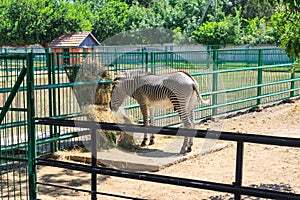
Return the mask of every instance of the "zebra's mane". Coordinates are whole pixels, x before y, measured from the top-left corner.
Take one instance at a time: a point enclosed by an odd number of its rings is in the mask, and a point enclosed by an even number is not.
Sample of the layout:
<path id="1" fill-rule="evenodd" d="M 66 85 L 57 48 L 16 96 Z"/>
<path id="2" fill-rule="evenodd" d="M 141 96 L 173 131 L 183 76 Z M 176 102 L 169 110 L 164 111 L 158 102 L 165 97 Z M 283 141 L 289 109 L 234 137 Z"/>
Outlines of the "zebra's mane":
<path id="1" fill-rule="evenodd" d="M 114 79 L 116 80 L 120 80 L 120 79 L 124 80 L 125 79 L 129 79 L 141 77 L 149 75 L 151 75 L 151 73 L 142 71 L 143 70 L 138 70 L 136 71 L 131 71 L 125 72 L 119 75 Z"/>

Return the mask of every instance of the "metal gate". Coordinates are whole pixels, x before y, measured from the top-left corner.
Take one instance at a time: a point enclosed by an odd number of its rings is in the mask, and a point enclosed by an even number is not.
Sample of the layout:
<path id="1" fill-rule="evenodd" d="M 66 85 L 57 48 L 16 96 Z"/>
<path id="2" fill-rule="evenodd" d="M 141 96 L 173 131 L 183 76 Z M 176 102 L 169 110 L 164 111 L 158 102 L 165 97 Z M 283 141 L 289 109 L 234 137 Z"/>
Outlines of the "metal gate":
<path id="1" fill-rule="evenodd" d="M 31 138 L 35 138 L 34 121 L 34 115 L 35 111 L 33 106 L 34 100 L 33 58 L 33 54 L 20 54 L 16 55 L 1 55 L 0 60 L 0 100 L 2 105 L 0 115 L 0 168 L 1 173 L 0 182 L 1 198 L 4 199 L 16 198 L 21 199 L 34 199 L 36 194 L 34 184 L 36 180 L 36 172 L 35 161 L 36 155 L 35 140 Z"/>

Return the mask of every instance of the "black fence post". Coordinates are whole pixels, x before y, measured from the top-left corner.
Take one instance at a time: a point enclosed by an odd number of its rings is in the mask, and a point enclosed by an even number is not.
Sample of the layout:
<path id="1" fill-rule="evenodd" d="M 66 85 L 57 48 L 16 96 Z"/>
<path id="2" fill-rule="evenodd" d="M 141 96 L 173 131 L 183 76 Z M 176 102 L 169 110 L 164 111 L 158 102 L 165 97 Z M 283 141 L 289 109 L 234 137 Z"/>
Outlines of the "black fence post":
<path id="1" fill-rule="evenodd" d="M 91 132 L 91 150 L 92 164 L 91 162 L 92 167 L 97 167 L 97 133 L 95 129 L 92 129 Z M 91 174 L 91 200 L 96 200 L 97 198 L 97 173 L 93 170 Z"/>
<path id="2" fill-rule="evenodd" d="M 242 186 L 242 179 L 243 161 L 244 143 L 244 141 L 240 140 L 238 140 L 237 143 L 236 161 L 236 168 L 235 181 L 234 186 L 237 187 L 237 188 Z M 238 191 L 237 193 L 236 191 L 234 199 L 236 200 L 240 200 L 241 199 L 241 195 Z"/>

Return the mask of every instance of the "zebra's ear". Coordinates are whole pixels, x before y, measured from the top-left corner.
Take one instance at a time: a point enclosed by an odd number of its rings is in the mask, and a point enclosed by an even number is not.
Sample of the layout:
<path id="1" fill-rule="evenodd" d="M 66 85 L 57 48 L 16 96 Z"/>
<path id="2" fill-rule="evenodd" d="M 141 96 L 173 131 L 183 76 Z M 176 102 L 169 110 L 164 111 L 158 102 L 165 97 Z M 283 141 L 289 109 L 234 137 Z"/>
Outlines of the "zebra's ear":
<path id="1" fill-rule="evenodd" d="M 115 86 L 119 86 L 120 85 L 120 81 L 118 80 L 116 80 L 112 82 L 112 85 Z"/>

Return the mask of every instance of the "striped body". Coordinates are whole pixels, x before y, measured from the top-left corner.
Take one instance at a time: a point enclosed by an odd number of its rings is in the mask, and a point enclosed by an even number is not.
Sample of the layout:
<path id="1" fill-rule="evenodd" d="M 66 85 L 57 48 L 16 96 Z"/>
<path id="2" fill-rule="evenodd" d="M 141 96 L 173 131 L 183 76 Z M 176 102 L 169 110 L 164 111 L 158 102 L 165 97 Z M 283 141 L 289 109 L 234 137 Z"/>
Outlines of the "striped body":
<path id="1" fill-rule="evenodd" d="M 181 71 L 163 75 L 155 75 L 143 73 L 144 72 L 130 72 L 122 75 L 116 78 L 112 93 L 111 109 L 116 112 L 123 102 L 126 96 L 129 96 L 133 98 L 139 103 L 145 125 L 149 125 L 148 118 L 150 113 L 150 124 L 154 126 L 154 118 L 153 109 L 156 107 L 166 109 L 172 108 L 179 113 L 179 115 L 185 128 L 192 128 L 194 123 L 194 116 L 193 112 L 196 102 L 196 97 L 199 96 L 202 101 L 206 103 L 199 94 L 198 89 L 199 87 L 197 82 L 188 74 Z M 190 151 L 192 140 L 191 140 L 188 147 L 183 147 L 182 152 Z M 146 133 L 142 145 L 143 146 L 145 145 L 147 138 Z M 154 136 L 151 136 L 150 144 L 154 144 Z"/>

